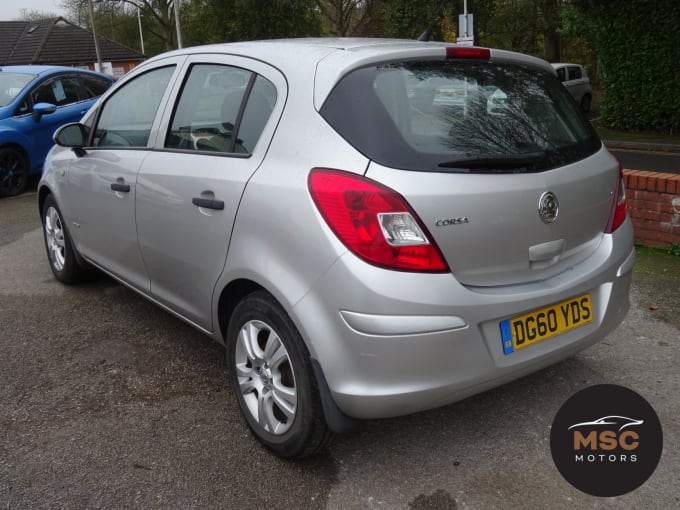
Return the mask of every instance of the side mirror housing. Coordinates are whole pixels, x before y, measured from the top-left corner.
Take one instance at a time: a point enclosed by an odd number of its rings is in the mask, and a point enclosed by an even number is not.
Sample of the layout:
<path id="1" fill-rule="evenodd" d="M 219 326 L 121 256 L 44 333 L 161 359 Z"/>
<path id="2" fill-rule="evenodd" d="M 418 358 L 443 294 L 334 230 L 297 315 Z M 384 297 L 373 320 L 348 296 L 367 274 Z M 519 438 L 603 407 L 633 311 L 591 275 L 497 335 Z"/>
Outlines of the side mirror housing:
<path id="1" fill-rule="evenodd" d="M 53 138 L 54 142 L 58 145 L 64 147 L 72 148 L 75 153 L 79 157 L 85 154 L 83 147 L 86 145 L 88 137 L 88 129 L 83 124 L 77 123 L 71 123 L 62 126 L 55 131 Z"/>
<path id="2" fill-rule="evenodd" d="M 32 118 L 37 122 L 39 122 L 43 115 L 54 113 L 57 109 L 56 105 L 49 103 L 38 103 L 34 105 L 32 112 Z"/>

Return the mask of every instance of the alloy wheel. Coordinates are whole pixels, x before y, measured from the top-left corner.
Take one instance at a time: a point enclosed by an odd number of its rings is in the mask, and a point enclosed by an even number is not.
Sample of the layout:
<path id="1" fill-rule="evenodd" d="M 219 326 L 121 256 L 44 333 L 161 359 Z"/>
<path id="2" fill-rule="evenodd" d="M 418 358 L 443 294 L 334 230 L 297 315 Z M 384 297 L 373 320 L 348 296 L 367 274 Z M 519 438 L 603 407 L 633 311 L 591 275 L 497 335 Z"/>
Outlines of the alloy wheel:
<path id="1" fill-rule="evenodd" d="M 28 179 L 26 165 L 20 153 L 12 148 L 3 148 L 0 152 L 0 196 L 11 196 L 20 193 L 25 187 Z"/>
<path id="2" fill-rule="evenodd" d="M 51 263 L 56 271 L 62 271 L 65 266 L 65 246 L 64 231 L 61 219 L 58 212 L 55 207 L 49 206 L 45 213 L 44 224 L 45 237 L 50 258 Z"/>
<path id="3" fill-rule="evenodd" d="M 298 397 L 294 373 L 289 354 L 276 331 L 267 324 L 258 320 L 250 320 L 244 324 L 239 332 L 235 352 L 235 368 L 240 392 L 249 412 L 258 424 L 267 432 L 274 435 L 281 435 L 287 432 L 292 425 L 297 411 Z"/>

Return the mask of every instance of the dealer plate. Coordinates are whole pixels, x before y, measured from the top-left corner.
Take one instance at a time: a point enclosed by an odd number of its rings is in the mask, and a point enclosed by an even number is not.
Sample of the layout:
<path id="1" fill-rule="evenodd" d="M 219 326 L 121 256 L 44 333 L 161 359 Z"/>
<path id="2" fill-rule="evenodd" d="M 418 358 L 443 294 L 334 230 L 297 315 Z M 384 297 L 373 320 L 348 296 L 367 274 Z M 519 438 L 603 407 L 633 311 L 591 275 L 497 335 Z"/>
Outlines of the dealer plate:
<path id="1" fill-rule="evenodd" d="M 506 355 L 536 343 L 556 336 L 589 323 L 593 321 L 593 314 L 590 294 L 584 294 L 531 312 L 523 315 L 501 321 L 500 326 L 503 350 Z"/>

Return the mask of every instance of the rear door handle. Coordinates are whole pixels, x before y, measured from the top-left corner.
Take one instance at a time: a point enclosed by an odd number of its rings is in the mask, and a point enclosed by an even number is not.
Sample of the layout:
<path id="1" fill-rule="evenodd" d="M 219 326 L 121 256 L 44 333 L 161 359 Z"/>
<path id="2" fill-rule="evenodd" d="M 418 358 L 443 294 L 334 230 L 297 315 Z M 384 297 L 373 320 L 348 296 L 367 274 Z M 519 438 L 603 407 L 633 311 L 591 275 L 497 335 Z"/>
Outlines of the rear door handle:
<path id="1" fill-rule="evenodd" d="M 222 200 L 218 200 L 200 197 L 193 197 L 192 200 L 192 204 L 198 207 L 219 210 L 224 210 L 224 203 Z"/>
<path id="2" fill-rule="evenodd" d="M 130 192 L 130 185 L 119 182 L 115 182 L 110 184 L 110 186 L 112 190 L 120 192 L 126 192 L 124 193 Z"/>

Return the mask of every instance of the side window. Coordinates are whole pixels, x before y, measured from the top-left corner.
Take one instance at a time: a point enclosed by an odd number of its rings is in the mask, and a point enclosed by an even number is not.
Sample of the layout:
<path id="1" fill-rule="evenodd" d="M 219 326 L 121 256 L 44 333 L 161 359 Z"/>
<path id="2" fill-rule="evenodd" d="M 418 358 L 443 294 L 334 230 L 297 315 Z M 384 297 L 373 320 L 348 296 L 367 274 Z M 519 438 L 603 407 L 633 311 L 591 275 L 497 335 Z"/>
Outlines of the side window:
<path id="1" fill-rule="evenodd" d="M 101 95 L 112 85 L 112 81 L 96 76 L 85 75 L 81 77 L 85 94 L 85 99 L 95 98 Z"/>
<path id="2" fill-rule="evenodd" d="M 231 66 L 212 64 L 195 64 L 191 68 L 182 89 L 172 120 L 170 130 L 166 138 L 165 147 L 177 149 L 220 152 L 225 153 L 234 152 L 234 132 L 237 126 L 245 92 L 252 73 L 243 69 Z"/>
<path id="3" fill-rule="evenodd" d="M 569 72 L 569 78 L 570 80 L 581 79 L 582 77 L 582 73 L 580 68 L 578 67 L 570 67 L 568 68 Z"/>
<path id="4" fill-rule="evenodd" d="M 143 147 L 147 144 L 153 122 L 161 100 L 174 70 L 174 66 L 168 66 L 150 71 L 133 79 L 111 95 L 103 106 L 95 131 L 93 146 L 106 147 L 122 146 L 127 147 Z"/>
<path id="5" fill-rule="evenodd" d="M 276 103 L 277 95 L 275 86 L 268 80 L 258 75 L 253 86 L 246 105 L 238 132 L 238 137 L 235 152 L 252 153 L 273 110 Z"/>
<path id="6" fill-rule="evenodd" d="M 48 103 L 60 106 L 71 104 L 80 101 L 79 87 L 78 78 L 74 76 L 58 78 L 41 85 L 31 93 L 32 100 L 34 105 L 38 103 Z"/>
<path id="7" fill-rule="evenodd" d="M 17 108 L 14 114 L 15 116 L 24 115 L 30 113 L 30 107 L 28 99 L 28 95 L 21 103 Z"/>
<path id="8" fill-rule="evenodd" d="M 558 78 L 562 82 L 566 81 L 566 68 L 562 67 L 563 68 L 559 68 L 556 70 Z"/>

